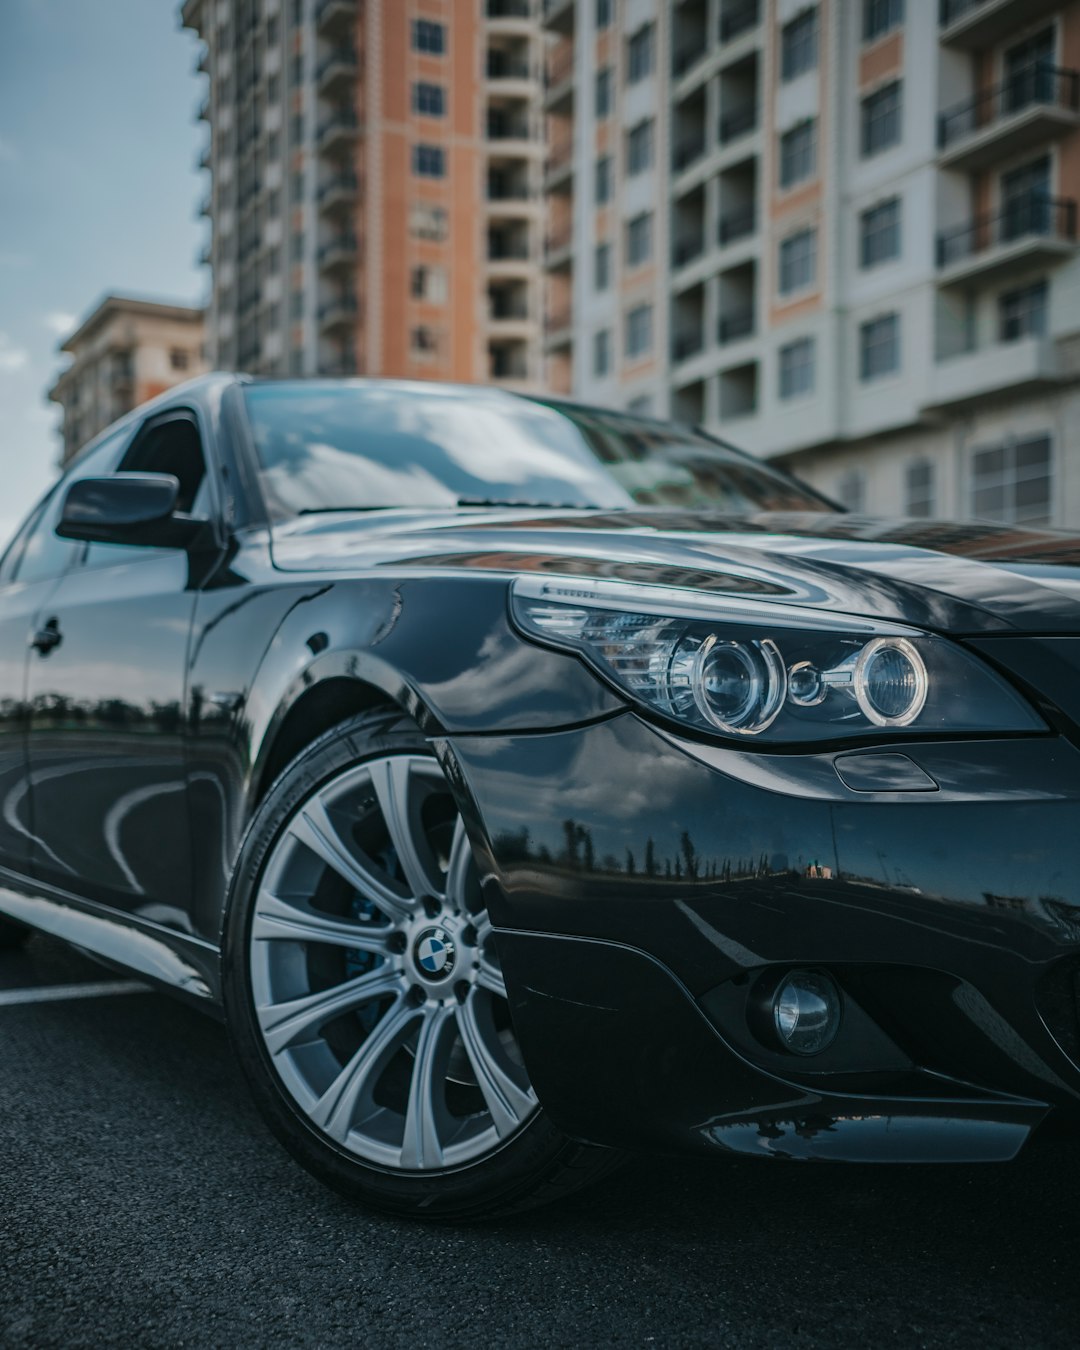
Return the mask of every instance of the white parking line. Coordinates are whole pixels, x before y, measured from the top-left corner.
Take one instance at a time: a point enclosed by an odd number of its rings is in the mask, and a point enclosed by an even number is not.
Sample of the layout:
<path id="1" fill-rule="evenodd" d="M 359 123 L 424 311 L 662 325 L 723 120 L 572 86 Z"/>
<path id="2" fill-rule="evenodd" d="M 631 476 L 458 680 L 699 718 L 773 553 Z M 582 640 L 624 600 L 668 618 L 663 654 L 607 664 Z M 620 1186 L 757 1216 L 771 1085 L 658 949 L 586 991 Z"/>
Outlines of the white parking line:
<path id="1" fill-rule="evenodd" d="M 115 996 L 149 992 L 149 986 L 136 982 L 125 980 L 119 981 L 48 986 L 0 991 L 0 1007 L 44 1002 Z"/>

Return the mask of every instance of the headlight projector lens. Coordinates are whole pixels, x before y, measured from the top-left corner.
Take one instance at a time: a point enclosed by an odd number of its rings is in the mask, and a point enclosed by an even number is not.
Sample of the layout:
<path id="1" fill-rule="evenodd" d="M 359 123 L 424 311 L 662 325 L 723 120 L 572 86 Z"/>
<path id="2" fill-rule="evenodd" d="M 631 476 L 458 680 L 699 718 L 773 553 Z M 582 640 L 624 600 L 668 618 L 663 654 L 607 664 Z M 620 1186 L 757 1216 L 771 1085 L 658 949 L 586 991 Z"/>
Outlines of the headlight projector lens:
<path id="1" fill-rule="evenodd" d="M 787 693 L 787 673 L 778 649 L 770 639 L 746 642 L 718 638 L 710 633 L 696 653 L 693 686 L 694 700 L 702 716 L 723 731 L 754 735 L 768 727 L 780 711 Z"/>
<path id="2" fill-rule="evenodd" d="M 925 705 L 929 684 L 925 663 L 913 644 L 902 638 L 883 637 L 873 640 L 862 649 L 855 666 L 853 684 L 858 706 L 867 719 L 878 726 L 907 726 L 917 718 Z"/>
<path id="3" fill-rule="evenodd" d="M 793 971 L 783 982 L 775 995 L 773 1005 L 773 1021 L 776 1034 L 784 1048 L 795 1054 L 806 1056 L 818 1054 L 831 1045 L 839 1029 L 841 1017 L 841 999 L 836 986 L 828 976 L 808 971 Z"/>

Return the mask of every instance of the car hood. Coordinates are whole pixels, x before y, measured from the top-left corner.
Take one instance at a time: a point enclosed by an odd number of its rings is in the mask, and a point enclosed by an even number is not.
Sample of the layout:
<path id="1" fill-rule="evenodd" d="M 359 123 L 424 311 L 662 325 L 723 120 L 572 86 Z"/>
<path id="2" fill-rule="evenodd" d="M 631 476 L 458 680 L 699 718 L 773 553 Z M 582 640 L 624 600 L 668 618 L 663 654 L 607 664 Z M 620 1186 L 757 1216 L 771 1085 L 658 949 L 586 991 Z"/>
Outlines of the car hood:
<path id="1" fill-rule="evenodd" d="M 974 522 L 957 523 L 878 518 L 840 513 L 769 513 L 735 516 L 658 508 L 626 511 L 485 510 L 441 511 L 406 510 L 314 515 L 273 527 L 274 566 L 286 571 L 340 573 L 353 571 L 435 569 L 439 571 L 561 574 L 654 583 L 890 619 L 941 632 L 970 635 L 1000 632 L 1080 633 L 1080 535 Z"/>

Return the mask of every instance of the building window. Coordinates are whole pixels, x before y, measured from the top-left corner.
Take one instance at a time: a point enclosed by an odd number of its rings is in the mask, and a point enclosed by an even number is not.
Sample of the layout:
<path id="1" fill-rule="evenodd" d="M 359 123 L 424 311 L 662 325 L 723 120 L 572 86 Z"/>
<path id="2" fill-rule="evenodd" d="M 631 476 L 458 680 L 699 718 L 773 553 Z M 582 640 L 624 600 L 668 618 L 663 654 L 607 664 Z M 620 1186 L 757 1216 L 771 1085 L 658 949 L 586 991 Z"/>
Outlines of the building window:
<path id="1" fill-rule="evenodd" d="M 437 330 L 427 325 L 420 325 L 412 328 L 410 335 L 410 346 L 413 353 L 418 356 L 430 358 L 438 354 L 439 343 Z"/>
<path id="2" fill-rule="evenodd" d="M 593 348 L 593 372 L 596 377 L 604 377 L 610 372 L 611 364 L 611 334 L 609 329 L 604 329 L 594 333 Z"/>
<path id="3" fill-rule="evenodd" d="M 301 290 L 293 290 L 290 295 L 290 315 L 293 320 L 299 320 L 303 318 L 304 310 L 304 292 Z"/>
<path id="4" fill-rule="evenodd" d="M 1048 285 L 1044 278 L 1027 285 L 1002 293 L 998 299 L 1000 341 L 1005 342 L 1018 340 L 1025 337 L 1045 335 L 1047 326 Z"/>
<path id="5" fill-rule="evenodd" d="M 900 142 L 902 131 L 902 114 L 901 81 L 895 81 L 863 99 L 861 106 L 861 153 L 864 158 L 872 156 Z"/>
<path id="6" fill-rule="evenodd" d="M 787 188 L 812 176 L 816 170 L 816 121 L 808 119 L 782 134 L 780 141 L 780 187 Z"/>
<path id="7" fill-rule="evenodd" d="M 605 29 L 611 25 L 613 14 L 613 0 L 596 0 L 596 29 L 601 30 Z"/>
<path id="8" fill-rule="evenodd" d="M 646 211 L 631 219 L 627 226 L 627 263 L 629 267 L 640 266 L 649 260 L 652 250 L 652 214 Z"/>
<path id="9" fill-rule="evenodd" d="M 626 320 L 626 356 L 631 359 L 638 359 L 648 354 L 652 347 L 652 305 L 644 304 L 636 307 L 628 312 Z"/>
<path id="10" fill-rule="evenodd" d="M 627 174 L 632 176 L 648 169 L 652 165 L 653 151 L 653 119 L 646 119 L 629 130 L 627 138 Z"/>
<path id="11" fill-rule="evenodd" d="M 595 162 L 595 198 L 598 205 L 605 204 L 611 200 L 613 186 L 612 179 L 612 161 L 610 156 L 603 156 Z"/>
<path id="12" fill-rule="evenodd" d="M 785 400 L 812 393 L 815 381 L 815 346 L 813 338 L 805 337 L 779 348 L 779 397 Z"/>
<path id="13" fill-rule="evenodd" d="M 447 280 L 445 268 L 427 265 L 418 265 L 411 268 L 410 283 L 411 298 L 434 304 L 444 304 L 447 298 Z"/>
<path id="14" fill-rule="evenodd" d="M 303 261 L 304 253 L 304 237 L 302 232 L 294 232 L 291 236 L 291 261 L 294 263 L 299 263 Z"/>
<path id="15" fill-rule="evenodd" d="M 628 83 L 633 84 L 651 74 L 654 68 L 655 26 L 651 21 L 631 35 L 628 42 Z"/>
<path id="16" fill-rule="evenodd" d="M 597 245 L 595 251 L 595 261 L 594 272 L 595 290 L 604 291 L 609 288 L 611 281 L 611 245 L 605 242 Z"/>
<path id="17" fill-rule="evenodd" d="M 894 197 L 862 212 L 859 217 L 860 227 L 860 264 L 862 268 L 869 268 L 900 256 L 901 246 L 900 240 L 901 206 L 900 198 Z"/>
<path id="18" fill-rule="evenodd" d="M 934 514 L 934 465 L 930 460 L 920 459 L 909 462 L 905 469 L 905 513 L 911 517 L 927 518 Z"/>
<path id="19" fill-rule="evenodd" d="M 976 450 L 972 458 L 972 512 L 976 517 L 1018 524 L 1049 524 L 1051 519 L 1052 449 L 1049 434 L 1009 442 L 1001 446 Z"/>
<path id="20" fill-rule="evenodd" d="M 609 116 L 612 108 L 613 74 L 610 66 L 602 69 L 597 74 L 595 90 L 595 114 L 598 119 Z"/>
<path id="21" fill-rule="evenodd" d="M 847 510 L 853 512 L 860 512 L 864 509 L 865 501 L 865 476 L 862 470 L 852 469 L 844 473 L 838 481 L 836 494 L 838 502 Z"/>
<path id="22" fill-rule="evenodd" d="M 818 11 L 816 5 L 794 18 L 783 27 L 781 35 L 782 58 L 781 65 L 783 81 L 790 81 L 815 68 L 818 61 Z"/>
<path id="23" fill-rule="evenodd" d="M 863 39 L 865 43 L 874 41 L 892 29 L 902 24 L 904 19 L 904 0 L 863 0 Z"/>
<path id="24" fill-rule="evenodd" d="M 779 251 L 779 291 L 784 295 L 814 284 L 816 277 L 816 229 L 801 230 L 781 241 Z"/>
<path id="25" fill-rule="evenodd" d="M 294 54 L 290 63 L 290 87 L 297 87 L 303 83 L 304 71 L 304 57 L 303 52 L 298 52 Z"/>
<path id="26" fill-rule="evenodd" d="M 898 314 L 892 313 L 867 322 L 861 325 L 859 331 L 860 377 L 865 382 L 899 371 L 900 366 L 900 322 Z"/>
<path id="27" fill-rule="evenodd" d="M 443 55 L 445 51 L 445 29 L 444 24 L 427 20 L 415 19 L 412 25 L 412 47 L 414 51 L 431 55 Z"/>
<path id="28" fill-rule="evenodd" d="M 294 148 L 302 143 L 304 135 L 304 120 L 302 112 L 296 112 L 291 119 L 291 143 Z"/>
<path id="29" fill-rule="evenodd" d="M 415 82 L 412 87 L 412 104 L 414 113 L 432 117 L 443 117 L 445 113 L 445 91 L 443 86 L 426 82 Z"/>
<path id="30" fill-rule="evenodd" d="M 186 349 L 172 348 L 169 354 L 171 369 L 177 371 L 185 371 L 189 369 L 190 361 L 190 354 Z"/>
<path id="31" fill-rule="evenodd" d="M 425 204 L 414 204 L 410 210 L 410 229 L 413 237 L 434 242 L 444 242 L 448 234 L 448 222 L 446 210 L 442 207 Z"/>
<path id="32" fill-rule="evenodd" d="M 445 152 L 443 148 L 426 144 L 417 144 L 413 146 L 412 165 L 414 174 L 422 177 L 441 178 L 445 176 Z"/>

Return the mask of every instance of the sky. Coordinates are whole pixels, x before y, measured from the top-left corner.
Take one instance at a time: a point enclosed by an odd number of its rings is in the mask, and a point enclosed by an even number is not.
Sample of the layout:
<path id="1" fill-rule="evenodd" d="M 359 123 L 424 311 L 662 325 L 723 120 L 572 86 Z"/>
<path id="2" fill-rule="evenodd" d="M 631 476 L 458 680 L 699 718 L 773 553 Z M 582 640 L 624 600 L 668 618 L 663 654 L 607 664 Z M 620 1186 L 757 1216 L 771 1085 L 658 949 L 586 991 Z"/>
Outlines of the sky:
<path id="1" fill-rule="evenodd" d="M 205 81 L 195 74 L 197 39 L 179 27 L 179 0 L 0 0 L 0 548 L 57 472 L 59 409 L 45 397 L 63 363 L 57 343 L 111 291 L 182 303 L 203 303 L 210 277 L 195 261 L 207 225 L 195 216 L 207 184 L 194 165 L 207 132 L 194 119 Z"/>

